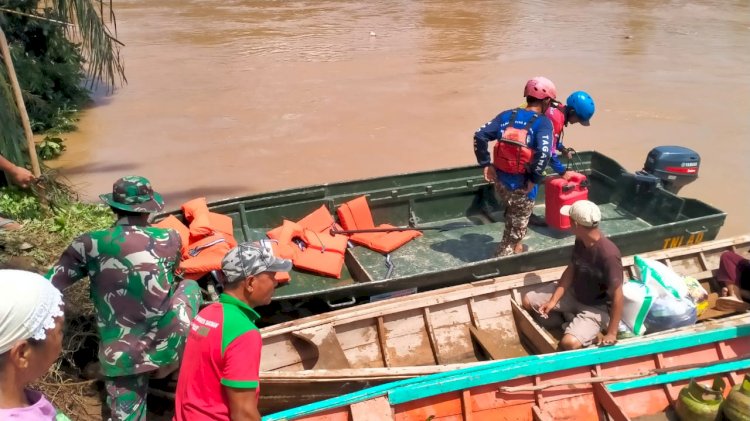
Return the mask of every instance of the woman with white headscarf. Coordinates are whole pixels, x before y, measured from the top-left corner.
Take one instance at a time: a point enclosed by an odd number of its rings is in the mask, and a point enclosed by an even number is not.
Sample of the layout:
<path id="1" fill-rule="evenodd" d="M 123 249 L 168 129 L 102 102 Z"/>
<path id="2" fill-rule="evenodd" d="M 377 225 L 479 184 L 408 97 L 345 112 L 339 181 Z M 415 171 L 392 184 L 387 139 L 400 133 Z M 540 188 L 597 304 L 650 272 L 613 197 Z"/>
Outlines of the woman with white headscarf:
<path id="1" fill-rule="evenodd" d="M 0 270 L 0 420 L 26 421 L 49 420 L 69 420 L 66 416 L 57 412 L 51 403 L 39 392 L 28 389 L 28 385 L 44 375 L 60 355 L 62 347 L 63 303 L 61 293 L 47 280 L 43 276 L 30 272 L 15 270 Z"/>

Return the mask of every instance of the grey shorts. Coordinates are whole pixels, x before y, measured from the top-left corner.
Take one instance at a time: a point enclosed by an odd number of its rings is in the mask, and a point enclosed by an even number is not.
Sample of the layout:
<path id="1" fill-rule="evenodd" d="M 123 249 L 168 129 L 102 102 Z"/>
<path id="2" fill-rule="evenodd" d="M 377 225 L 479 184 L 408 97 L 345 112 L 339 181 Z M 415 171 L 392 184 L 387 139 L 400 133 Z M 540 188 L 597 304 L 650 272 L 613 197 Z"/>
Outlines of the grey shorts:
<path id="1" fill-rule="evenodd" d="M 585 347 L 591 345 L 599 333 L 605 331 L 609 324 L 609 310 L 607 305 L 600 305 L 592 306 L 581 303 L 575 298 L 571 288 L 567 290 L 547 319 L 543 319 L 533 310 L 532 314 L 543 327 L 561 327 L 565 322 L 563 315 L 568 312 L 573 318 L 563 332 L 573 336 Z M 550 300 L 557 287 L 557 282 L 547 284 L 526 294 L 525 295 L 534 310 Z"/>

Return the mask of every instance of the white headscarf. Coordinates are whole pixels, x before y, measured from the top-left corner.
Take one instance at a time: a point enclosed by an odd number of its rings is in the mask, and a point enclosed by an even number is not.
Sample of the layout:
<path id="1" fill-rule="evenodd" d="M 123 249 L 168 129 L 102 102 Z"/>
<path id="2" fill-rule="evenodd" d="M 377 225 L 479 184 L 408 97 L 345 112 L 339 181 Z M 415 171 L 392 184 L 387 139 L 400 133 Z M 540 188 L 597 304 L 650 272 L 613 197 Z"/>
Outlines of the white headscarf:
<path id="1" fill-rule="evenodd" d="M 42 340 L 46 339 L 46 331 L 55 327 L 55 318 L 63 315 L 63 302 L 61 293 L 44 277 L 35 273 L 18 270 L 0 270 L 0 354 L 5 353 L 21 340 L 31 339 Z"/>

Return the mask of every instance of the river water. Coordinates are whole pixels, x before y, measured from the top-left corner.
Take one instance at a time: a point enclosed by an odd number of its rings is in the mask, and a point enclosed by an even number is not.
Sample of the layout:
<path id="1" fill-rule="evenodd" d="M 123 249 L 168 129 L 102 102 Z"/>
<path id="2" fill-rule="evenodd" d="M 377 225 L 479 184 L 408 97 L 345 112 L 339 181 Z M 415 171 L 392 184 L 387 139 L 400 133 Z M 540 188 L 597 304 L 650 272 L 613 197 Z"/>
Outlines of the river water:
<path id="1" fill-rule="evenodd" d="M 566 130 L 566 144 L 580 150 L 595 149 L 607 154 L 631 170 L 640 169 L 650 148 L 664 144 L 678 144 L 698 150 L 703 159 L 699 180 L 682 190 L 684 195 L 704 200 L 730 213 L 721 237 L 748 231 L 745 219 L 750 199 L 750 3 L 746 1 L 602 1 L 574 0 L 563 3 L 551 1 L 402 1 L 184 0 L 119 0 L 115 2 L 128 82 L 112 96 L 99 96 L 80 121 L 80 130 L 67 138 L 68 152 L 58 161 L 64 173 L 90 200 L 111 189 L 111 182 L 125 174 L 146 175 L 167 200 L 169 209 L 201 194 L 213 199 L 311 184 L 473 164 L 472 132 L 502 110 L 520 105 L 525 80 L 541 74 L 554 80 L 563 99 L 573 90 L 585 89 L 594 97 L 598 108 L 590 127 L 572 126 Z"/>

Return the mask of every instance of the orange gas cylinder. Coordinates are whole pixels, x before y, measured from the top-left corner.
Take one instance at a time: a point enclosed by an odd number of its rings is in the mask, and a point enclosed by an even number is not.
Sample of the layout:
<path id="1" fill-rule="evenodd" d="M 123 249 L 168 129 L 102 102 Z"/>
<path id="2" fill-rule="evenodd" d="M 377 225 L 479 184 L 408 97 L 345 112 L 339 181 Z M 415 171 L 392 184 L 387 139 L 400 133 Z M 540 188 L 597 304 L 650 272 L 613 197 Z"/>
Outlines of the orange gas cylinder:
<path id="1" fill-rule="evenodd" d="M 548 226 L 555 229 L 562 230 L 570 228 L 570 222 L 569 217 L 560 214 L 560 210 L 562 206 L 569 205 L 579 200 L 588 200 L 588 182 L 585 175 L 575 172 L 569 171 L 572 175 L 570 180 L 567 181 L 561 177 L 555 177 L 547 178 L 545 182 L 545 215 Z"/>

